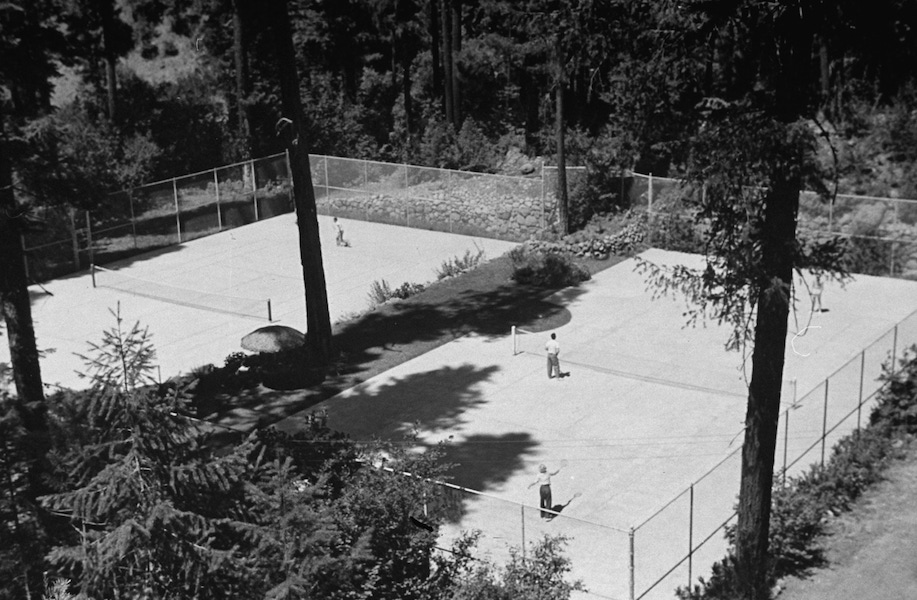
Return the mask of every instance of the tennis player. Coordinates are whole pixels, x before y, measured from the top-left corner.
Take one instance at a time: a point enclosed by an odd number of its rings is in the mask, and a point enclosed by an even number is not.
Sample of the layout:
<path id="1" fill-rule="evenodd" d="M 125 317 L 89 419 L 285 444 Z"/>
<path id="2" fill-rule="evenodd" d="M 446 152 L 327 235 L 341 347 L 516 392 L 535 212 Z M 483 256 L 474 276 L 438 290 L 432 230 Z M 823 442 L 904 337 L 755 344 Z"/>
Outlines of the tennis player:
<path id="1" fill-rule="evenodd" d="M 559 468 L 553 472 L 548 473 L 547 468 L 544 464 L 540 464 L 538 474 L 535 481 L 528 485 L 529 489 L 535 485 L 539 485 L 540 506 L 541 510 L 541 518 L 546 519 L 551 519 L 554 515 L 544 510 L 545 509 L 552 510 L 551 477 L 558 474 L 560 470 Z"/>
<path id="2" fill-rule="evenodd" d="M 560 350 L 559 345 L 556 339 L 556 334 L 552 333 L 548 341 L 545 346 L 547 357 L 547 373 L 549 378 L 555 378 L 554 371 L 556 370 L 558 378 L 563 376 L 560 368 L 558 355 Z"/>

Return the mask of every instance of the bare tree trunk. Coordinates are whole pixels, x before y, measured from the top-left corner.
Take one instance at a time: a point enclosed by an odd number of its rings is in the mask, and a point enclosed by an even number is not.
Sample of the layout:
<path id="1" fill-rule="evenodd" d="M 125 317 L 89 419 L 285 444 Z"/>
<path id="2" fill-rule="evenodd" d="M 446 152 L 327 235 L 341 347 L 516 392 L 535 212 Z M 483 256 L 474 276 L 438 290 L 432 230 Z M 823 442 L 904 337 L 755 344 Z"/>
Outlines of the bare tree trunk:
<path id="1" fill-rule="evenodd" d="M 559 34 L 555 39 L 555 66 L 556 76 L 555 80 L 556 138 L 557 170 L 558 168 L 557 181 L 558 212 L 560 231 L 564 235 L 569 233 L 568 202 L 568 195 L 566 173 L 565 138 L 564 99 L 564 79 L 562 53 Z"/>
<path id="2" fill-rule="evenodd" d="M 252 154 L 250 125 L 247 100 L 249 92 L 249 79 L 247 55 L 241 10 L 240 0 L 232 0 L 233 20 L 233 52 L 235 72 L 235 87 L 238 135 L 242 141 L 247 154 L 244 158 L 251 158 Z"/>
<path id="3" fill-rule="evenodd" d="M 456 63 L 455 57 L 458 56 L 462 48 L 462 0 L 452 0 L 451 34 L 452 38 L 451 51 L 452 57 L 450 57 L 452 85 L 453 125 L 457 131 L 462 126 L 461 96 L 460 75 Z"/>
<path id="4" fill-rule="evenodd" d="M 439 4 L 439 0 L 429 0 L 428 7 L 429 11 L 428 18 L 431 54 L 433 69 L 433 86 L 434 94 L 439 94 L 443 93 L 443 67 L 441 63 L 440 17 Z"/>
<path id="5" fill-rule="evenodd" d="M 105 65 L 108 116 L 111 121 L 115 120 L 117 112 L 117 104 L 116 100 L 117 88 L 116 68 L 117 58 L 113 48 L 114 22 L 115 17 L 113 0 L 103 0 L 98 3 L 102 25 L 103 56 Z"/>
<path id="6" fill-rule="evenodd" d="M 441 13 L 442 23 L 442 54 L 444 77 L 443 83 L 446 118 L 447 122 L 454 124 L 455 121 L 453 87 L 454 82 L 453 77 L 453 59 L 451 27 L 452 14 L 451 7 L 451 0 L 443 0 Z"/>
<path id="7" fill-rule="evenodd" d="M 331 358 L 332 336 L 315 196 L 312 181 L 299 85 L 292 35 L 286 0 L 267 0 L 266 8 L 271 11 L 270 23 L 274 31 L 284 117 L 291 121 L 291 138 L 290 155 L 292 174 L 294 201 L 300 233 L 300 248 L 306 294 L 305 298 L 307 318 L 306 342 L 312 356 L 321 365 L 326 365 Z"/>

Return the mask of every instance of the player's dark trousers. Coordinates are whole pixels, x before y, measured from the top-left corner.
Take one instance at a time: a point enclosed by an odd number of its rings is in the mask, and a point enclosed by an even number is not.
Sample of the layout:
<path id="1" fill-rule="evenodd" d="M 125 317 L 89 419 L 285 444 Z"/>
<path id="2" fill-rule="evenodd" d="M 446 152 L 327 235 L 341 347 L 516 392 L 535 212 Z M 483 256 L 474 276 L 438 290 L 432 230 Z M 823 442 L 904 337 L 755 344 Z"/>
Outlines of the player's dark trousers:
<path id="1" fill-rule="evenodd" d="M 557 355 L 547 355 L 547 373 L 549 378 L 553 378 L 555 369 L 558 377 L 560 376 L 561 370 L 560 372 L 559 360 Z"/>
<path id="2" fill-rule="evenodd" d="M 552 509 L 552 503 L 551 485 L 540 485 L 540 509 Z M 542 510 L 541 515 L 542 518 L 551 518 L 553 515 Z"/>

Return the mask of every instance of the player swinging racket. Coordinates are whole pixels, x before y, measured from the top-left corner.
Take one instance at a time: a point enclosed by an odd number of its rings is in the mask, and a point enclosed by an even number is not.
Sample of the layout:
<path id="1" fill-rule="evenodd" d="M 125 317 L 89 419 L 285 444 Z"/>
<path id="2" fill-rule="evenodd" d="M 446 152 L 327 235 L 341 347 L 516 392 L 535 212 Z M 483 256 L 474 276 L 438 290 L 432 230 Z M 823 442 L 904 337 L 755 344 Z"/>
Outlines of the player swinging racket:
<path id="1" fill-rule="evenodd" d="M 535 481 L 528 485 L 529 489 L 535 485 L 540 485 L 539 489 L 541 514 L 541 519 L 549 519 L 553 518 L 553 514 L 545 511 L 544 509 L 552 510 L 551 477 L 558 474 L 560 470 L 559 468 L 553 472 L 548 473 L 547 468 L 544 464 L 540 464 L 538 474 Z"/>

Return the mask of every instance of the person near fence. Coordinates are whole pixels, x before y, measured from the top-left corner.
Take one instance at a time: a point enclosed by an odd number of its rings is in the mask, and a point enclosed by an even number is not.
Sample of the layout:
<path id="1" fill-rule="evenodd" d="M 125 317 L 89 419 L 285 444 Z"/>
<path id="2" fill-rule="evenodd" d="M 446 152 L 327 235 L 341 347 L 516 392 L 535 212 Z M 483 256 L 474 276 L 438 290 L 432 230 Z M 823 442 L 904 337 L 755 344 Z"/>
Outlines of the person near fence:
<path id="1" fill-rule="evenodd" d="M 350 245 L 344 238 L 344 233 L 342 224 L 339 221 L 337 217 L 333 217 L 333 223 L 335 231 L 335 240 L 337 246 L 342 246 L 349 247 Z"/>
<path id="2" fill-rule="evenodd" d="M 540 463 L 538 473 L 535 481 L 529 484 L 528 488 L 539 485 L 539 491 L 541 515 L 541 519 L 551 519 L 554 515 L 546 510 L 552 510 L 551 477 L 558 474 L 560 470 L 559 468 L 552 472 L 548 472 L 546 465 Z"/>
<path id="3" fill-rule="evenodd" d="M 814 312 L 817 308 L 818 312 L 827 312 L 822 306 L 823 283 L 820 275 L 816 275 L 811 289 L 812 301 L 812 311 Z"/>

